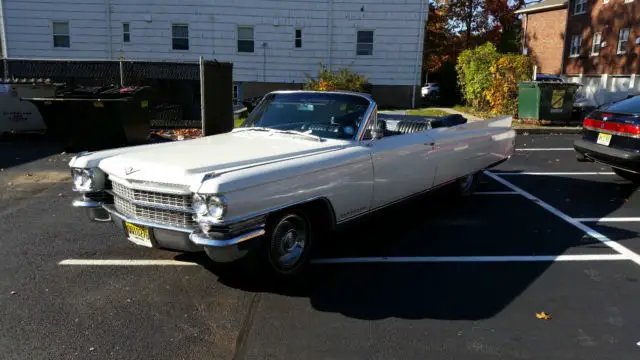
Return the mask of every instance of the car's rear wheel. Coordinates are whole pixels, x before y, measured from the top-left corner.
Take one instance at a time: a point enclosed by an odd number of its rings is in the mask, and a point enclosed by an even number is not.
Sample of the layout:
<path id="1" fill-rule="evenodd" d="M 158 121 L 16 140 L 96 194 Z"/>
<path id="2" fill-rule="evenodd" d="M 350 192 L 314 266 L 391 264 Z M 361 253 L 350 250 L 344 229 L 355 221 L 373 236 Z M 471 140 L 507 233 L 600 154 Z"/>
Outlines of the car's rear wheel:
<path id="1" fill-rule="evenodd" d="M 619 176 L 625 179 L 634 183 L 635 184 L 640 184 L 640 174 L 631 172 L 616 168 L 613 168 L 613 171 Z"/>

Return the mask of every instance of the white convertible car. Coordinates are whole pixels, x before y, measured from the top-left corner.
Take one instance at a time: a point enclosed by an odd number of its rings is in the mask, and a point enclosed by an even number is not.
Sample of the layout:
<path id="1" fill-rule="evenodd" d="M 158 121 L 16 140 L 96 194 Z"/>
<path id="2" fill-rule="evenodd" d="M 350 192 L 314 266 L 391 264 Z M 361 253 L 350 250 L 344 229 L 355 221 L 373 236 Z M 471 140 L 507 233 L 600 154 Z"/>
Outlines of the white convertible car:
<path id="1" fill-rule="evenodd" d="M 464 196 L 474 190 L 479 173 L 508 159 L 514 153 L 515 133 L 511 126 L 512 118 L 507 116 L 469 123 L 459 115 L 440 118 L 383 115 L 378 113 L 376 104 L 368 95 L 348 92 L 276 91 L 266 95 L 241 126 L 228 133 L 188 140 L 121 148 L 79 154 L 70 161 L 74 189 L 82 195 L 73 202 L 73 206 L 87 209 L 92 220 L 114 222 L 131 242 L 143 246 L 188 252 L 203 251 L 215 262 L 233 262 L 253 253 L 274 275 L 285 277 L 296 275 L 309 260 L 309 251 L 321 232 L 418 194 L 449 184 Z"/>

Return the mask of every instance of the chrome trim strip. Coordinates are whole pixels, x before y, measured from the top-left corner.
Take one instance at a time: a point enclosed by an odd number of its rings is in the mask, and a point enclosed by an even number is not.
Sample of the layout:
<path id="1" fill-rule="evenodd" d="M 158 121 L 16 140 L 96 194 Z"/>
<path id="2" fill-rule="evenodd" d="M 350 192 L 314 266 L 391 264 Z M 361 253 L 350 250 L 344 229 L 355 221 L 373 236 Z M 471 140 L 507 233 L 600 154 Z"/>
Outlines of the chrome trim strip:
<path id="1" fill-rule="evenodd" d="M 98 202 L 81 198 L 80 199 L 76 199 L 72 201 L 72 206 L 78 208 L 97 208 L 102 206 L 102 202 Z"/>
<path id="2" fill-rule="evenodd" d="M 178 227 L 156 223 L 154 223 L 142 220 L 130 218 L 121 214 L 114 209 L 116 208 L 109 204 L 103 204 L 102 206 L 105 210 L 111 214 L 116 216 L 122 220 L 131 223 L 150 227 L 187 233 L 192 233 L 196 228 L 188 228 Z"/>
<path id="3" fill-rule="evenodd" d="M 336 225 L 342 224 L 347 222 L 373 213 L 396 204 L 398 204 L 416 197 L 418 197 L 445 186 L 454 183 L 458 178 L 446 181 L 431 187 L 427 189 L 407 196 L 393 201 L 383 205 L 370 209 L 359 214 L 336 221 Z"/>
<path id="4" fill-rule="evenodd" d="M 193 193 L 188 189 L 188 185 L 177 184 L 167 184 L 166 187 L 160 184 L 157 186 L 147 186 L 141 185 L 134 181 L 130 181 L 123 179 L 111 174 L 108 174 L 108 178 L 112 181 L 120 184 L 129 188 L 137 190 L 155 192 L 168 194 L 175 195 L 190 195 Z M 171 187 L 173 185 L 176 187 Z"/>
<path id="5" fill-rule="evenodd" d="M 358 142 L 362 141 L 362 138 L 366 129 L 366 128 L 371 121 L 375 113 L 376 115 L 377 113 L 377 106 L 374 102 L 370 102 L 369 108 L 368 108 L 363 117 L 363 121 L 362 122 L 355 138 L 355 141 Z"/>
<path id="6" fill-rule="evenodd" d="M 107 190 L 108 193 L 125 201 L 132 203 L 133 205 L 152 208 L 163 210 L 174 211 L 190 214 L 194 214 L 193 210 L 182 207 L 173 206 L 171 205 L 167 205 L 136 200 L 125 197 L 121 195 L 117 194 L 111 190 Z"/>
<path id="7" fill-rule="evenodd" d="M 192 242 L 198 245 L 216 247 L 224 247 L 233 246 L 252 239 L 262 236 L 266 233 L 264 229 L 258 229 L 227 240 L 214 240 L 209 238 L 205 235 L 201 233 L 192 233 L 189 237 Z"/>
<path id="8" fill-rule="evenodd" d="M 630 138 L 636 138 L 636 139 L 640 138 L 640 135 L 635 135 L 627 133 L 619 132 L 600 128 L 584 125 L 583 124 L 583 128 L 587 130 L 603 133 Z"/>
<path id="9" fill-rule="evenodd" d="M 299 205 L 316 200 L 321 199 L 325 200 L 325 198 L 321 196 L 315 196 L 294 202 L 265 209 L 264 210 L 246 215 L 228 219 L 224 219 L 219 222 L 210 222 L 209 224 L 213 226 L 222 226 L 231 225 L 254 218 L 266 215 L 270 213 L 284 209 L 293 206 Z"/>

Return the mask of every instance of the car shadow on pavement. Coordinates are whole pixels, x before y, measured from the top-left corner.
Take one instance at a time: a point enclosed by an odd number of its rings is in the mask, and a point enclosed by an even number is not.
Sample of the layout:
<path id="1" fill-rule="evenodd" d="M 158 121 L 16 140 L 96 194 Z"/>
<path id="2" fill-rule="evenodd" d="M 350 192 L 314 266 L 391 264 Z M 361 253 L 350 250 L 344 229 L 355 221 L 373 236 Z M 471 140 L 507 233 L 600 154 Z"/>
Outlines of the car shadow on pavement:
<path id="1" fill-rule="evenodd" d="M 233 288 L 251 292 L 308 298 L 312 307 L 319 312 L 338 313 L 355 319 L 374 320 L 390 318 L 452 320 L 481 320 L 495 316 L 528 289 L 554 263 L 548 262 L 488 262 L 315 264 L 300 278 L 288 283 L 275 282 L 267 274 L 257 274 L 242 268 L 217 265 L 198 255 L 185 255 L 181 260 L 190 259 L 199 263 L 218 276 L 218 281 Z M 522 221 L 531 223 L 537 220 L 517 208 L 489 208 L 496 201 L 482 196 L 469 199 L 468 204 L 450 199 L 444 192 L 398 205 L 369 217 L 361 223 L 341 232 L 317 249 L 324 258 L 343 257 L 346 250 L 351 256 L 360 249 L 361 256 L 369 256 L 373 253 L 409 256 L 424 256 L 439 247 L 438 243 L 448 234 L 446 228 L 440 228 L 439 220 L 462 217 L 466 207 L 485 210 L 480 217 L 502 212 L 522 212 Z M 563 226 L 549 243 L 563 241 L 553 247 L 550 255 L 559 255 L 574 247 L 596 249 L 598 254 L 614 254 L 609 247 L 542 209 L 537 215 L 548 214 L 550 218 L 540 219 L 542 227 Z M 456 233 L 468 226 L 467 235 L 475 233 L 474 241 L 480 244 L 500 236 L 501 230 L 492 225 L 481 233 L 476 229 L 463 223 L 449 225 L 449 231 Z M 550 180 L 566 186 L 593 190 L 594 183 L 588 180 L 555 177 Z M 522 244 L 544 240 L 544 234 L 522 234 Z M 455 238 L 445 238 L 453 243 L 448 251 L 455 253 L 457 246 L 461 255 L 471 242 L 456 245 Z M 618 239 L 635 238 L 639 234 L 629 231 L 623 234 L 617 229 Z M 528 229 L 519 223 L 505 224 L 516 229 Z M 614 204 L 608 203 L 609 211 L 625 202 L 621 201 Z M 520 240 L 509 237 L 500 240 L 506 242 Z M 623 193 L 631 190 L 631 185 L 625 185 Z M 540 208 L 535 204 L 525 199 L 532 208 Z M 557 223 L 550 224 L 548 219 L 556 219 Z M 527 255 L 495 253 L 494 255 Z M 440 231 L 430 231 L 437 226 Z"/>
<path id="2" fill-rule="evenodd" d="M 61 153 L 63 149 L 61 145 L 43 135 L 34 134 L 30 135 L 20 134 L 22 135 L 5 135 L 0 138 L 0 169 L 6 169 L 41 159 L 52 155 Z"/>

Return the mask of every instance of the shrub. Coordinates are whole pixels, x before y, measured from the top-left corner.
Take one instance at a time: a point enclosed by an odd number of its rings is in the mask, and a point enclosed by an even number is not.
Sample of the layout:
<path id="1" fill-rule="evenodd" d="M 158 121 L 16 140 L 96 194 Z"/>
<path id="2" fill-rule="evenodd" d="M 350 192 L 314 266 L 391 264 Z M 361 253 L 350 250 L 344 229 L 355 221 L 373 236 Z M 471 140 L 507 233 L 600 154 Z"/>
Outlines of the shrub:
<path id="1" fill-rule="evenodd" d="M 518 82 L 531 80 L 533 63 L 532 59 L 528 56 L 513 54 L 500 54 L 492 43 L 486 43 L 473 49 L 469 49 L 462 52 L 455 67 L 458 72 L 458 80 L 464 100 L 477 111 L 504 114 L 517 115 Z"/>
<path id="2" fill-rule="evenodd" d="M 492 80 L 489 88 L 484 91 L 484 95 L 491 107 L 493 113 L 517 115 L 518 109 L 518 83 L 524 81 L 530 80 L 532 76 L 532 72 L 533 62 L 531 58 L 523 55 L 508 54 L 501 57 L 490 69 Z"/>
<path id="3" fill-rule="evenodd" d="M 486 100 L 484 93 L 491 85 L 492 79 L 492 75 L 490 71 L 491 66 L 501 57 L 493 43 L 488 42 L 473 49 L 469 49 L 462 51 L 458 58 L 456 69 L 458 73 L 458 81 L 463 96 L 466 102 L 478 110 L 483 111 L 489 109 L 489 104 Z"/>
<path id="4" fill-rule="evenodd" d="M 353 72 L 348 68 L 344 68 L 333 72 L 328 69 L 325 65 L 321 63 L 317 79 L 314 78 L 305 73 L 308 80 L 303 89 L 323 91 L 338 90 L 360 92 L 367 92 L 370 84 L 368 80 L 364 75 Z"/>

